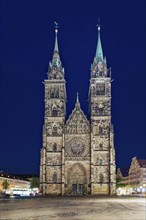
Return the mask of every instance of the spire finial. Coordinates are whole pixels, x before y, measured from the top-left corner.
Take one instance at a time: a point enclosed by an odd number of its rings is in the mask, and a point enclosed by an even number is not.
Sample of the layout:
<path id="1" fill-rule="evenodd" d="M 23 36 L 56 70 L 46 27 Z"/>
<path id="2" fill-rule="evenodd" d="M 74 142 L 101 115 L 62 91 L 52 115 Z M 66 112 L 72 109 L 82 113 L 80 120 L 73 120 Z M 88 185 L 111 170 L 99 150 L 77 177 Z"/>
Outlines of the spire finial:
<path id="1" fill-rule="evenodd" d="M 54 22 L 55 26 L 55 33 L 58 33 L 58 29 L 59 27 L 57 22 L 56 21 Z"/>
<path id="2" fill-rule="evenodd" d="M 98 31 L 100 31 L 101 27 L 100 26 L 100 18 L 98 18 L 98 22 L 97 27 L 98 27 Z"/>
<path id="3" fill-rule="evenodd" d="M 79 95 L 77 91 L 77 98 L 76 102 L 79 102 Z"/>
<path id="4" fill-rule="evenodd" d="M 59 27 L 57 22 L 56 21 L 54 22 L 55 26 L 55 34 L 56 32 L 55 42 L 54 53 L 56 50 L 59 54 L 58 45 L 58 41 L 57 37 L 58 29 Z"/>

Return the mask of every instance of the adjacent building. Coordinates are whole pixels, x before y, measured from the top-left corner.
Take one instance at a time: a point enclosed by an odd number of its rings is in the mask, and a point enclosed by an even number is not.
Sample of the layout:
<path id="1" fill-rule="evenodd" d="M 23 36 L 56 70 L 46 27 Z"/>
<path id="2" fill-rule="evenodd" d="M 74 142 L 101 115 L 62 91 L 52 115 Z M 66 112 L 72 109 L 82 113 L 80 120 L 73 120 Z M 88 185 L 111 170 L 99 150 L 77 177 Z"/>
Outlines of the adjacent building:
<path id="1" fill-rule="evenodd" d="M 121 184 L 122 186 L 122 192 L 126 193 L 124 194 L 131 193 L 146 193 L 146 160 L 138 159 L 135 157 L 133 157 L 131 163 L 130 167 L 128 169 L 118 168 L 117 173 L 117 186 L 119 185 L 118 189 L 119 187 L 121 190 Z"/>
<path id="2" fill-rule="evenodd" d="M 3 183 L 5 180 L 8 184 L 8 186 L 7 190 L 12 191 L 10 190 L 17 189 L 29 189 L 30 187 L 30 182 L 21 178 L 19 178 L 16 176 L 4 173 L 5 172 L 0 172 L 0 192 L 6 191 L 5 190 L 3 187 Z"/>
<path id="3" fill-rule="evenodd" d="M 43 143 L 40 156 L 40 187 L 44 195 L 45 194 L 59 195 L 74 194 L 85 194 L 98 195 L 103 194 L 108 195 L 112 195 L 116 193 L 116 182 L 115 159 L 114 136 L 113 126 L 111 122 L 111 70 L 108 69 L 106 59 L 103 55 L 100 33 L 100 26 L 98 26 L 98 41 L 95 56 L 91 67 L 91 71 L 88 101 L 89 99 L 90 120 L 88 120 L 81 108 L 78 93 L 74 109 L 68 119 L 66 117 L 66 104 L 67 100 L 66 83 L 64 76 L 64 69 L 61 62 L 58 46 L 58 28 L 55 29 L 55 43 L 52 61 L 49 63 L 48 74 L 48 78 L 44 80 L 44 91 L 45 95 L 44 99 L 45 105 L 44 123 L 43 130 Z"/>
<path id="4" fill-rule="evenodd" d="M 146 191 L 146 160 L 138 159 L 135 157 L 133 157 L 132 160 L 129 171 L 129 178 L 130 186 L 134 188 L 137 188 L 138 191 Z"/>

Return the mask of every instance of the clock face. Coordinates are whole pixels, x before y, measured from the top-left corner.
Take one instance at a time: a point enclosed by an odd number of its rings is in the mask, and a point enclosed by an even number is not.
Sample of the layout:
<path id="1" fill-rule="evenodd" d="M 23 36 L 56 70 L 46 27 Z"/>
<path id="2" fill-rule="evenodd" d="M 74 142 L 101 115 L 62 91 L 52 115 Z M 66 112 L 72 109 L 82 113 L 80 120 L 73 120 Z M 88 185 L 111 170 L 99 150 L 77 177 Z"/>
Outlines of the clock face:
<path id="1" fill-rule="evenodd" d="M 84 149 L 84 148 L 83 144 L 79 142 L 76 142 L 71 145 L 71 150 L 74 155 L 79 156 L 83 153 Z"/>

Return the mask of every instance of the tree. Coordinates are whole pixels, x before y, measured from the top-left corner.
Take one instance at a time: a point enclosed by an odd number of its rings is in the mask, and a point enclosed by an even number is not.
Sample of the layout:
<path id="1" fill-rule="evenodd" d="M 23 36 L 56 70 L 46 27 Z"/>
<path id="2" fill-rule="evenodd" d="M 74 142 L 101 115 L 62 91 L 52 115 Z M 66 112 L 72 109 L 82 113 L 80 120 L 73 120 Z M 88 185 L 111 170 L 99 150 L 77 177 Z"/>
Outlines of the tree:
<path id="1" fill-rule="evenodd" d="M 2 183 L 2 185 L 5 192 L 9 187 L 9 184 L 7 180 L 4 180 Z"/>
<path id="2" fill-rule="evenodd" d="M 31 189 L 34 188 L 39 188 L 39 178 L 37 177 L 32 177 L 31 182 Z"/>

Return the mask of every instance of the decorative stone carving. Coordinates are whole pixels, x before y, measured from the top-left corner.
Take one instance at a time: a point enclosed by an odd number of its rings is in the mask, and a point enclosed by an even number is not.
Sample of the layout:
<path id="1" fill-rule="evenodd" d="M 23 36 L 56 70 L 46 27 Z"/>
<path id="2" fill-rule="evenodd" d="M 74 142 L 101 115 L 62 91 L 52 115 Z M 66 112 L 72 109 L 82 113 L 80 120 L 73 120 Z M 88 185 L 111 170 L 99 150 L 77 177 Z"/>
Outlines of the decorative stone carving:
<path id="1" fill-rule="evenodd" d="M 57 69 L 58 68 L 54 68 L 49 72 L 48 77 L 50 79 L 63 79 L 64 77 L 64 75 L 62 71 Z"/>
<path id="2" fill-rule="evenodd" d="M 111 85 L 112 84 L 108 83 L 106 85 L 106 96 L 111 96 Z"/>
<path id="3" fill-rule="evenodd" d="M 96 120 L 92 119 L 92 129 L 94 134 L 97 135 L 109 135 L 110 130 L 109 127 L 109 120 L 103 120 L 105 119 L 101 120 Z"/>
<path id="4" fill-rule="evenodd" d="M 48 121 L 46 124 L 46 130 L 47 136 L 61 136 L 63 131 L 63 120 L 62 122 L 60 121 L 56 123 L 55 123 L 52 121 Z"/>
<path id="5" fill-rule="evenodd" d="M 80 134 L 89 133 L 90 129 L 90 127 L 89 123 L 84 115 L 80 109 L 75 109 L 67 122 L 66 129 L 66 133 L 71 134 Z"/>
<path id="6" fill-rule="evenodd" d="M 99 116 L 102 115 L 100 116 L 104 115 L 102 116 L 109 115 L 110 115 L 110 102 L 108 101 L 104 101 L 106 102 L 100 101 L 102 102 L 94 103 L 92 105 L 92 112 L 93 116 L 97 116 L 95 115 Z"/>
<path id="7" fill-rule="evenodd" d="M 107 71 L 108 73 L 106 65 L 102 62 L 95 63 L 97 62 L 95 60 L 92 67 L 91 74 L 92 78 L 102 77 L 106 77 L 107 75 Z"/>
<path id="8" fill-rule="evenodd" d="M 76 158 L 79 157 L 85 157 L 89 155 L 89 139 L 87 137 L 83 138 L 79 137 L 70 137 L 66 140 L 65 149 L 65 157 L 69 157 L 68 156 Z"/>
<path id="9" fill-rule="evenodd" d="M 67 181 L 70 185 L 70 183 L 75 184 L 79 184 L 77 183 L 84 184 L 88 181 L 87 180 L 86 170 L 85 167 L 80 163 L 75 163 L 68 171 L 67 179 L 68 179 Z"/>

